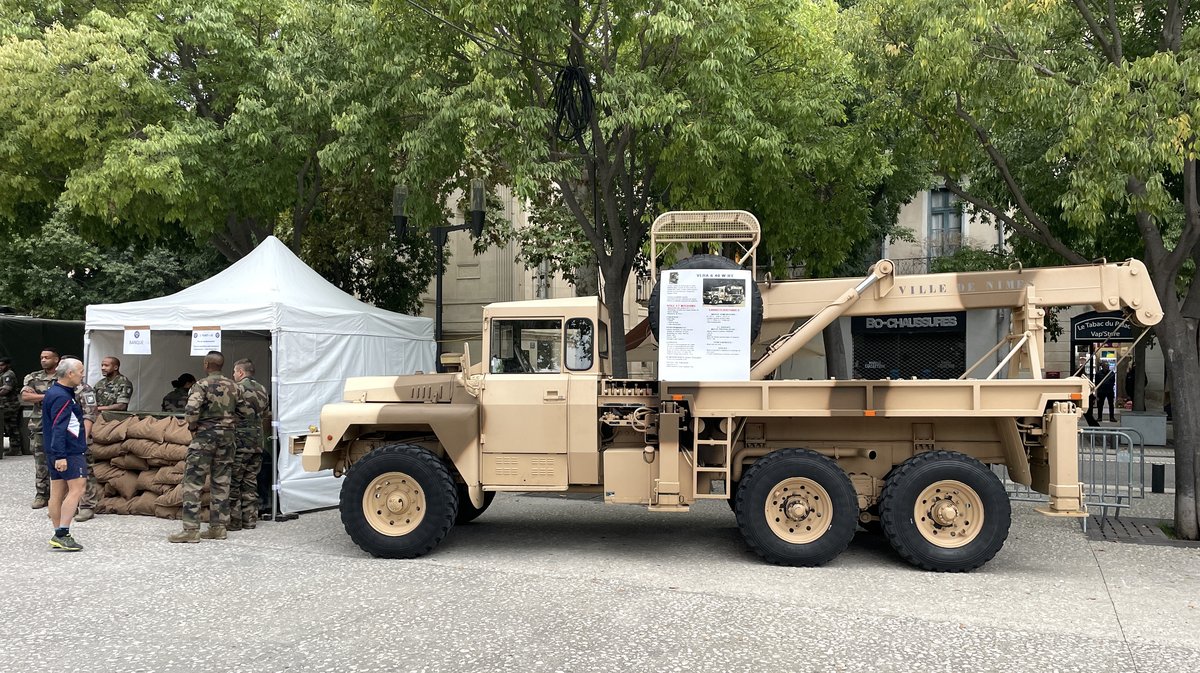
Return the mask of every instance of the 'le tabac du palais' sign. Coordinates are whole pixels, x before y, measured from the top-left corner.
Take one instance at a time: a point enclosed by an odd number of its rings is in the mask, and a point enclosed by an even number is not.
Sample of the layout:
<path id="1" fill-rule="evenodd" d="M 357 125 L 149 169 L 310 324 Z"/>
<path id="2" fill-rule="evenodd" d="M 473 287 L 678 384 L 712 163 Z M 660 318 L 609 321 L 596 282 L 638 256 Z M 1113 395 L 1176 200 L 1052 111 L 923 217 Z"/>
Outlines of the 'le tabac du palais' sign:
<path id="1" fill-rule="evenodd" d="M 1072 320 L 1072 341 L 1078 343 L 1128 342 L 1133 340 L 1132 326 L 1130 322 L 1124 320 L 1124 316 L 1120 311 L 1108 312 L 1092 312 L 1081 314 Z"/>

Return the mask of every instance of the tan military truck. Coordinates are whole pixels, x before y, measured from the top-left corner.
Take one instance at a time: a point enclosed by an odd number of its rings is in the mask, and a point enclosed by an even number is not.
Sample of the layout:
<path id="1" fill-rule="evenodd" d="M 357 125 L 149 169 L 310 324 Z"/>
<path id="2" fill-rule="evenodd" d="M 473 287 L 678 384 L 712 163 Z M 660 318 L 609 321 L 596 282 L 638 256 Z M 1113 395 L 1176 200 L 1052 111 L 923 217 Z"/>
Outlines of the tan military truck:
<path id="1" fill-rule="evenodd" d="M 763 345 L 747 380 L 682 382 L 611 377 L 608 310 L 596 297 L 495 303 L 483 309 L 482 363 L 472 363 L 468 349 L 453 357 L 455 372 L 349 379 L 342 403 L 326 405 L 312 434 L 292 440 L 306 470 L 330 469 L 344 477 L 340 501 L 341 520 L 354 542 L 379 557 L 410 558 L 430 552 L 454 525 L 479 517 L 498 492 L 602 493 L 605 503 L 637 505 L 664 512 L 685 512 L 699 499 L 729 500 L 747 545 L 769 562 L 797 566 L 823 565 L 845 549 L 860 525 L 881 530 L 900 556 L 920 569 L 964 572 L 986 563 L 999 551 L 1009 532 L 1010 508 L 1005 488 L 987 465 L 1006 464 L 1011 479 L 1050 496 L 1043 513 L 1053 516 L 1084 517 L 1077 459 L 1077 426 L 1091 389 L 1086 378 L 1042 378 L 1046 307 L 1077 305 L 1124 311 L 1134 323 L 1148 327 L 1161 320 L 1161 308 L 1142 262 L 984 272 L 896 276 L 892 262 L 881 259 L 863 279 L 826 279 L 752 283 L 756 342 Z M 780 365 L 839 316 L 908 314 L 980 308 L 1010 308 L 1012 332 L 957 380 L 769 380 Z M 708 240 L 739 251 L 740 266 L 755 271 L 760 228 L 752 215 L 741 211 L 665 213 L 652 226 L 653 258 L 672 245 Z M 710 255 L 684 259 L 678 267 L 738 267 L 733 260 Z"/>

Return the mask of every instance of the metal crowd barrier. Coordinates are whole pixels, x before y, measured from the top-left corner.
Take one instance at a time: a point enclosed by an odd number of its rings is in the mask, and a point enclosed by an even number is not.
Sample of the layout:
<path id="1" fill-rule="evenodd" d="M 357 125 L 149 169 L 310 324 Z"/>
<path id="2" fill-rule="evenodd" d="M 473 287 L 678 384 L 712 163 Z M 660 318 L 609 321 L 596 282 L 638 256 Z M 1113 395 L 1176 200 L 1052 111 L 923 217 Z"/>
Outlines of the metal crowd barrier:
<path id="1" fill-rule="evenodd" d="M 1083 483 L 1083 503 L 1086 509 L 1099 508 L 1101 516 L 1108 516 L 1111 508 L 1114 516 L 1119 516 L 1121 510 L 1131 508 L 1133 499 L 1145 498 L 1145 453 L 1142 434 L 1133 428 L 1113 427 L 1080 427 L 1078 452 L 1080 479 Z M 1008 479 L 1007 468 L 1003 465 L 991 465 L 992 469 L 1003 482 L 1010 497 L 1013 501 L 1048 502 L 1047 496 Z M 1087 519 L 1083 518 L 1082 525 L 1086 532 Z"/>

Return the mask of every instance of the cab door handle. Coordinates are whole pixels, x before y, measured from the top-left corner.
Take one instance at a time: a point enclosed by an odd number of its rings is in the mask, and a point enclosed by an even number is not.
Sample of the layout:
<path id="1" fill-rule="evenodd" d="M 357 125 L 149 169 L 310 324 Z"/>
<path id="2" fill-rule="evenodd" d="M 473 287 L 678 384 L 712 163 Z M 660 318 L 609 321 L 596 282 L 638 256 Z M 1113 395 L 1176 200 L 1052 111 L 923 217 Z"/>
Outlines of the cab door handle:
<path id="1" fill-rule="evenodd" d="M 565 396 L 560 394 L 557 390 L 546 390 L 543 397 L 544 401 L 565 401 Z"/>

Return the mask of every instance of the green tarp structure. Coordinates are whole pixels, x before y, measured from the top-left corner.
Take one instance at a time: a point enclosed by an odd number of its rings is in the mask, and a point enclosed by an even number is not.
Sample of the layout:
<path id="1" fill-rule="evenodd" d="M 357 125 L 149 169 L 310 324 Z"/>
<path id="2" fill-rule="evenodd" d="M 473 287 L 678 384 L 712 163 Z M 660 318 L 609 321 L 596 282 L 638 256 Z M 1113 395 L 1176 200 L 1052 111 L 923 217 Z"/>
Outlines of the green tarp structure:
<path id="1" fill-rule="evenodd" d="M 71 354 L 82 358 L 84 354 L 84 321 L 78 321 L 42 319 L 25 316 L 0 315 L 0 356 L 11 357 L 13 370 L 17 373 L 19 382 L 26 375 L 41 368 L 39 357 L 42 347 L 54 347 L 63 355 Z"/>

